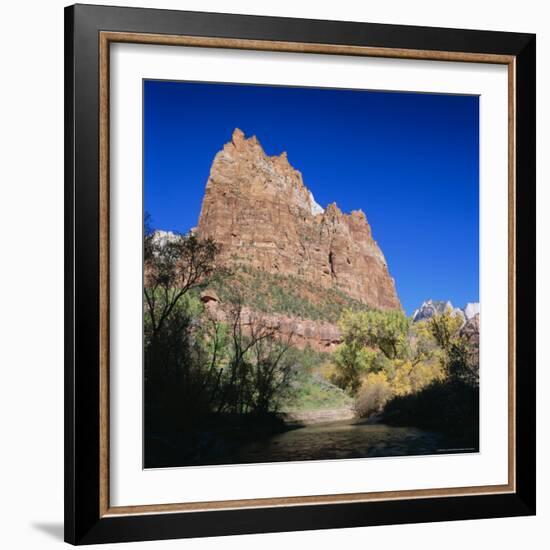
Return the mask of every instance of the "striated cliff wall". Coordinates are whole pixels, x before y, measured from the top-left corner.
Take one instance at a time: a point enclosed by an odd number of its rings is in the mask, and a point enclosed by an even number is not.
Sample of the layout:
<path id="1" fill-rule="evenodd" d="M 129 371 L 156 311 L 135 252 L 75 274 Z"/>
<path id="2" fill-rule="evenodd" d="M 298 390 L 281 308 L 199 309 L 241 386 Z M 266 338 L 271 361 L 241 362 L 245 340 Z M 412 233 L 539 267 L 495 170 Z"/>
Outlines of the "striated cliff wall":
<path id="1" fill-rule="evenodd" d="M 235 129 L 232 138 L 214 158 L 206 188 L 197 229 L 198 236 L 214 238 L 222 247 L 221 258 L 228 264 L 244 264 L 265 272 L 295 276 L 314 283 L 321 288 L 335 288 L 371 307 L 385 310 L 401 308 L 399 300 L 383 254 L 372 235 L 371 228 L 364 213 L 359 210 L 345 215 L 334 202 L 325 209 L 318 205 L 304 183 L 300 172 L 292 167 L 285 152 L 278 156 L 267 156 L 256 137 L 246 138 L 240 129 Z"/>

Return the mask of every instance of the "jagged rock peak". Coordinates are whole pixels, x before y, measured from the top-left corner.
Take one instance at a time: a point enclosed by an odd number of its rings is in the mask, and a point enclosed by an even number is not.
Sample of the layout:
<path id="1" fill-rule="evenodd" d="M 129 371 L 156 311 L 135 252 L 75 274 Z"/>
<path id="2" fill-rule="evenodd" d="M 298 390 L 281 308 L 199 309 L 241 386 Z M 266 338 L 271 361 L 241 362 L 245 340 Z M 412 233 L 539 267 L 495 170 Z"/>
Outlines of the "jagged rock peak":
<path id="1" fill-rule="evenodd" d="M 468 321 L 480 314 L 480 307 L 479 302 L 469 303 L 462 309 L 453 306 L 453 304 L 449 301 L 440 301 L 429 299 L 422 304 L 413 314 L 412 318 L 414 322 L 422 321 L 430 318 L 437 314 L 443 313 L 447 310 L 450 310 L 453 316 L 459 315 L 464 321 Z"/>
<path id="2" fill-rule="evenodd" d="M 359 210 L 345 215 L 335 203 L 329 204 L 325 211 L 315 200 L 311 192 L 304 183 L 302 174 L 289 163 L 286 152 L 272 157 L 266 154 L 256 137 L 246 138 L 241 129 L 235 129 L 231 139 L 214 158 L 207 183 L 197 230 L 200 235 L 211 237 L 222 245 L 222 253 L 227 262 L 246 264 L 260 270 L 303 278 L 321 287 L 335 287 L 352 297 L 379 309 L 401 309 L 400 303 L 382 252 L 372 237 L 371 228 L 364 213 Z"/>
<path id="3" fill-rule="evenodd" d="M 162 246 L 166 243 L 171 242 L 177 241 L 179 237 L 177 234 L 171 231 L 156 230 L 151 234 L 151 239 L 153 243 Z"/>
<path id="4" fill-rule="evenodd" d="M 338 206 L 336 202 L 331 202 L 327 207 L 325 211 L 326 218 L 327 217 L 333 217 L 337 218 L 342 216 L 344 214 Z"/>
<path id="5" fill-rule="evenodd" d="M 465 307 L 463 311 L 467 320 L 469 320 L 473 318 L 480 313 L 480 306 L 479 302 L 476 302 L 472 303 L 468 303 Z"/>
<path id="6" fill-rule="evenodd" d="M 238 141 L 246 140 L 244 132 L 239 128 L 237 127 L 233 129 L 232 138 L 233 142 Z"/>
<path id="7" fill-rule="evenodd" d="M 239 128 L 235 128 L 232 134 L 231 143 L 235 148 L 240 149 L 248 145 L 260 145 L 255 135 L 247 139 L 243 131 Z"/>
<path id="8" fill-rule="evenodd" d="M 244 132 L 239 128 L 235 128 L 233 131 L 232 136 L 232 144 L 237 145 L 241 143 L 246 140 Z"/>
<path id="9" fill-rule="evenodd" d="M 351 217 L 366 222 L 367 220 L 366 216 L 362 209 L 357 209 L 359 210 L 352 210 L 350 214 Z"/>
<path id="10" fill-rule="evenodd" d="M 230 141 L 225 144 L 224 151 L 227 152 L 237 151 L 241 153 L 247 153 L 255 154 L 263 160 L 269 159 L 271 162 L 285 168 L 291 167 L 288 160 L 288 155 L 286 151 L 284 151 L 277 155 L 270 156 L 266 154 L 258 138 L 254 135 L 247 138 L 243 131 L 239 128 L 235 128 L 232 134 Z"/>
<path id="11" fill-rule="evenodd" d="M 258 139 L 254 136 L 247 138 L 242 130 L 237 128 L 233 131 L 231 140 L 224 145 L 223 150 L 217 154 L 211 168 L 211 176 L 207 183 L 207 189 L 216 182 L 216 175 L 218 181 L 228 169 L 227 165 L 236 165 L 241 172 L 247 171 L 250 176 L 247 192 L 252 194 L 256 192 L 269 193 L 287 196 L 290 205 L 305 209 L 314 215 L 324 212 L 323 208 L 316 202 L 310 190 L 304 184 L 301 172 L 296 169 L 289 163 L 287 152 L 271 156 L 267 155 Z M 257 183 L 261 178 L 264 189 L 259 189 Z"/>
<path id="12" fill-rule="evenodd" d="M 458 315 L 464 319 L 464 314 L 459 308 L 455 308 L 450 301 L 442 301 L 429 299 L 422 304 L 413 314 L 413 322 L 417 322 L 429 319 L 437 314 L 441 314 L 450 309 L 452 315 L 454 316 Z"/>

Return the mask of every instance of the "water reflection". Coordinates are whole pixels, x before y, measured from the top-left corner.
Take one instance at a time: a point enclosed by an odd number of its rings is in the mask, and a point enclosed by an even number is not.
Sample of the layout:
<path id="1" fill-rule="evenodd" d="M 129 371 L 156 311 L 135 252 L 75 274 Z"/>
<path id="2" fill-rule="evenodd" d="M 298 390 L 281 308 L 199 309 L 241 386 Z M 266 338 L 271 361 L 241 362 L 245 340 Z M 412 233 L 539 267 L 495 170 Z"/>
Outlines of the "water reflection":
<path id="1" fill-rule="evenodd" d="M 465 452 L 475 450 L 462 448 L 459 443 L 441 434 L 408 427 L 398 427 L 354 421 L 341 421 L 332 423 L 309 426 L 279 434 L 241 447 L 232 458 L 231 462 L 242 463 L 353 458 L 437 454 L 448 452 Z"/>

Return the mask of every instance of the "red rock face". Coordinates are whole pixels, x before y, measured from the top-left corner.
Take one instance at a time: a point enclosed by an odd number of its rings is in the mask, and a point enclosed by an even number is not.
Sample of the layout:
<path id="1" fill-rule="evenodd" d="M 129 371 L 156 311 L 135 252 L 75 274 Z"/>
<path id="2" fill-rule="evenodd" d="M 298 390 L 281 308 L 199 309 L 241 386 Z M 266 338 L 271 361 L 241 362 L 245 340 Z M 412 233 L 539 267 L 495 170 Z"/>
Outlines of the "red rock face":
<path id="1" fill-rule="evenodd" d="M 294 318 L 280 314 L 263 314 L 252 311 L 249 307 L 244 307 L 241 313 L 241 324 L 245 333 L 249 334 L 251 324 L 259 321 L 265 326 L 276 330 L 278 334 L 293 346 L 299 349 L 311 348 L 317 351 L 328 352 L 333 352 L 338 344 L 342 342 L 340 330 L 333 324 L 326 322 Z M 221 303 L 217 299 L 212 297 L 212 291 L 206 291 L 201 294 L 201 300 L 205 305 L 209 318 L 219 322 L 227 322 L 231 319 Z"/>
<path id="2" fill-rule="evenodd" d="M 460 335 L 465 338 L 468 343 L 472 349 L 474 349 L 476 353 L 478 353 L 479 347 L 480 318 L 479 313 L 464 323 L 460 331 Z"/>
<path id="3" fill-rule="evenodd" d="M 264 271 L 300 277 L 313 282 L 323 288 L 336 288 L 372 307 L 385 310 L 401 308 L 399 300 L 383 254 L 373 237 L 370 226 L 364 213 L 359 210 L 345 215 L 334 202 L 324 210 L 316 204 L 311 193 L 304 184 L 301 173 L 290 166 L 286 153 L 272 157 L 266 155 L 256 137 L 247 138 L 236 128 L 231 139 L 214 158 L 203 201 L 197 232 L 201 237 L 211 237 L 221 245 L 221 259 L 228 264 L 245 264 Z"/>

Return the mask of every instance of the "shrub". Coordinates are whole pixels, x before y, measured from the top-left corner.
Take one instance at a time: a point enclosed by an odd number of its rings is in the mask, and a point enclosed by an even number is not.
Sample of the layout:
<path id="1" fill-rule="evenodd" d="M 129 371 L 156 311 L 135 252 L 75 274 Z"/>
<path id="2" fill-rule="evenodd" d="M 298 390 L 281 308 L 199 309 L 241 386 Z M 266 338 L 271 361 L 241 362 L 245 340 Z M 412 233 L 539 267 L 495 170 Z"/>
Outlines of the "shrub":
<path id="1" fill-rule="evenodd" d="M 356 413 L 361 417 L 366 417 L 370 415 L 381 411 L 392 394 L 392 390 L 386 376 L 382 371 L 378 373 L 369 373 L 364 379 L 356 397 L 355 406 Z"/>
<path id="2" fill-rule="evenodd" d="M 322 361 L 318 370 L 319 375 L 325 380 L 334 384 L 338 376 L 338 372 L 336 367 L 330 358 Z"/>

